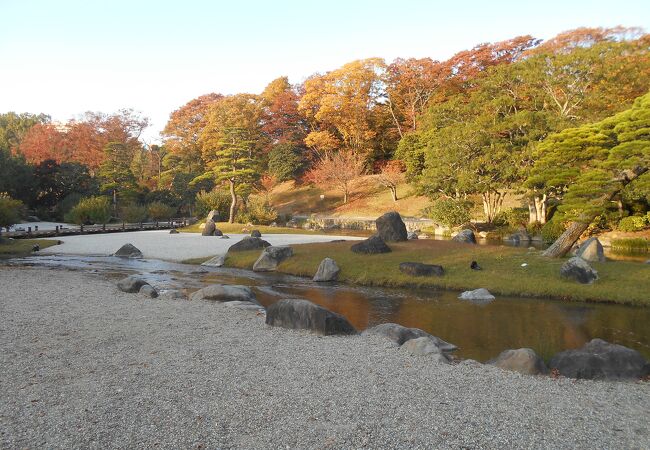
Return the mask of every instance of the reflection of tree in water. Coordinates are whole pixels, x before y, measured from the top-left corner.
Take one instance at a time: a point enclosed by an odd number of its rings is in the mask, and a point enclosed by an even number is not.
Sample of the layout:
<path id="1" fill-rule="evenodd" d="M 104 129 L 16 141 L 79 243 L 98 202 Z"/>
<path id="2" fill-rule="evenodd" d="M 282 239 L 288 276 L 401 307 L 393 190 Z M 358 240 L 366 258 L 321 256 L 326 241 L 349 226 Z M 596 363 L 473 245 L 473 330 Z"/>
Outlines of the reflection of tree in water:
<path id="1" fill-rule="evenodd" d="M 558 305 L 558 309 L 562 312 L 563 316 L 567 322 L 575 326 L 580 326 L 586 323 L 589 315 L 595 309 L 590 305 L 585 306 L 581 304 L 561 304 L 563 305 Z"/>

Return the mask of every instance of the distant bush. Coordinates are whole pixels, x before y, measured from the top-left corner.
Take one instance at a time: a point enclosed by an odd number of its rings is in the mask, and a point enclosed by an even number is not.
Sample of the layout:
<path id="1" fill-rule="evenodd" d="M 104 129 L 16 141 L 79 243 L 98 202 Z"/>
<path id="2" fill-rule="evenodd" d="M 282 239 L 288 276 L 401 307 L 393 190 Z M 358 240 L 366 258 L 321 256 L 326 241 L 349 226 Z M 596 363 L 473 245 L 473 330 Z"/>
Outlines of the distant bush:
<path id="1" fill-rule="evenodd" d="M 143 221 L 147 218 L 147 208 L 141 205 L 133 204 L 129 204 L 124 206 L 120 210 L 120 217 L 124 222 L 131 223 L 139 223 Z"/>
<path id="2" fill-rule="evenodd" d="M 650 251 L 650 240 L 642 238 L 632 238 L 630 239 L 613 239 L 611 242 L 611 247 L 616 250 L 632 251 L 637 252 L 646 252 Z"/>
<path id="3" fill-rule="evenodd" d="M 231 202 L 231 197 L 228 192 L 221 190 L 214 190 L 210 192 L 202 191 L 196 194 L 195 207 L 197 217 L 202 218 L 206 217 L 209 212 L 213 209 L 217 211 L 221 220 L 227 220 L 229 216 L 229 210 Z"/>
<path id="4" fill-rule="evenodd" d="M 81 225 L 84 224 L 105 224 L 111 219 L 111 207 L 109 198 L 100 196 L 94 196 L 82 199 L 65 215 L 65 221 Z"/>
<path id="5" fill-rule="evenodd" d="M 235 220 L 240 223 L 250 223 L 258 225 L 267 225 L 277 220 L 278 216 L 277 212 L 264 198 L 258 197 L 251 197 L 245 207 L 241 207 L 238 212 Z"/>
<path id="6" fill-rule="evenodd" d="M 25 212 L 25 206 L 21 201 L 13 199 L 5 194 L 0 194 L 0 233 L 3 227 L 7 228 L 20 222 L 21 217 Z"/>
<path id="7" fill-rule="evenodd" d="M 168 205 L 164 203 L 160 202 L 151 202 L 147 207 L 148 216 L 154 220 L 166 220 L 174 217 L 177 211 L 177 207 Z"/>
<path id="8" fill-rule="evenodd" d="M 564 223 L 560 220 L 554 218 L 547 222 L 541 229 L 541 233 L 542 237 L 545 242 L 553 242 L 565 231 L 565 227 Z"/>
<path id="9" fill-rule="evenodd" d="M 529 212 L 527 208 L 510 208 L 497 214 L 493 222 L 496 226 L 507 226 L 511 228 L 516 229 L 527 226 L 529 219 Z"/>
<path id="10" fill-rule="evenodd" d="M 304 167 L 304 161 L 302 157 L 300 148 L 292 144 L 278 144 L 273 147 L 269 153 L 269 158 L 268 165 L 269 173 L 276 177 L 280 181 L 286 181 L 294 179 L 301 172 Z"/>
<path id="11" fill-rule="evenodd" d="M 449 228 L 453 228 L 464 224 L 470 221 L 471 217 L 471 210 L 473 206 L 472 202 L 464 200 L 446 199 L 440 199 L 435 201 L 432 205 L 424 210 L 424 214 L 436 222 Z"/>
<path id="12" fill-rule="evenodd" d="M 639 231 L 645 228 L 648 224 L 648 216 L 629 216 L 621 219 L 618 224 L 617 229 L 624 232 L 628 232 Z"/>

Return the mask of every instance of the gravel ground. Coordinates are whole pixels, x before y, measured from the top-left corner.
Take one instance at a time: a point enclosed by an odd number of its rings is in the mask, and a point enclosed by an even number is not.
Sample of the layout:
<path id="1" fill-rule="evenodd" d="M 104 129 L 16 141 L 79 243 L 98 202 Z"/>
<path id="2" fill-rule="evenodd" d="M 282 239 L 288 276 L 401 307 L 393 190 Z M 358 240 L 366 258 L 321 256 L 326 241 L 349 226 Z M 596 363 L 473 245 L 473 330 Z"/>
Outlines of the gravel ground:
<path id="1" fill-rule="evenodd" d="M 208 257 L 225 254 L 230 246 L 249 234 L 229 234 L 230 239 L 223 239 L 211 236 L 203 236 L 199 233 L 189 233 L 169 234 L 169 230 L 146 231 L 70 236 L 56 238 L 64 243 L 42 250 L 41 253 L 58 254 L 95 255 L 108 255 L 112 254 L 125 244 L 130 242 L 142 251 L 144 257 L 177 262 L 192 258 Z M 358 237 L 326 235 L 274 234 L 263 235 L 263 239 L 274 245 L 286 245 L 316 242 L 327 242 L 338 239 L 354 240 L 363 239 Z"/>
<path id="2" fill-rule="evenodd" d="M 103 277 L 69 271 L 0 267 L 0 446 L 4 448 L 552 448 L 650 448 L 650 383 L 606 383 L 524 376 L 476 364 L 436 365 L 425 357 L 411 357 L 378 337 L 320 337 L 306 333 L 266 327 L 261 316 L 220 304 L 182 300 L 150 299 L 120 292 Z"/>

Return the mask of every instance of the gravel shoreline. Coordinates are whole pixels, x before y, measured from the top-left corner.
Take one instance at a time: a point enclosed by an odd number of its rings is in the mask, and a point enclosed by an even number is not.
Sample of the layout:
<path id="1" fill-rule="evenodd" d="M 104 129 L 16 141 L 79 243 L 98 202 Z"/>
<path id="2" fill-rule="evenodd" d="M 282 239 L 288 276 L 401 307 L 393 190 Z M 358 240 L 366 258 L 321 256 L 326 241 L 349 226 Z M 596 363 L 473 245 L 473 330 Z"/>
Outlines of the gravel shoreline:
<path id="1" fill-rule="evenodd" d="M 525 376 L 477 364 L 436 365 L 425 357 L 411 357 L 380 337 L 321 337 L 302 332 L 267 327 L 262 316 L 221 304 L 162 298 L 154 299 L 123 293 L 102 276 L 69 271 L 0 267 L 0 447 L 8 448 L 506 448 L 650 448 L 650 383 L 578 381 Z"/>

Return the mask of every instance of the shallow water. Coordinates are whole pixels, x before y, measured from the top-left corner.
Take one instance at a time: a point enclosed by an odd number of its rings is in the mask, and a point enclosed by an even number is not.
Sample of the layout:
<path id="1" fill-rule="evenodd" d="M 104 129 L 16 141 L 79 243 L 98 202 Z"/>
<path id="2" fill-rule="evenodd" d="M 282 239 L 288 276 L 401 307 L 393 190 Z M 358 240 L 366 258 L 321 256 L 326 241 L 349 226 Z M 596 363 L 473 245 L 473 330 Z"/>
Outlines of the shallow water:
<path id="1" fill-rule="evenodd" d="M 114 257 L 37 256 L 10 260 L 8 264 L 61 268 L 101 274 L 115 279 L 130 274 L 140 274 L 158 289 L 183 289 L 190 292 L 212 283 L 239 284 L 249 285 L 254 289 L 261 303 L 266 306 L 282 298 L 304 298 L 344 315 L 359 330 L 386 322 L 394 322 L 410 327 L 420 328 L 458 346 L 458 357 L 486 361 L 508 348 L 530 347 L 547 359 L 558 351 L 579 347 L 595 337 L 634 348 L 650 359 L 650 308 L 617 305 L 565 302 L 553 300 L 512 297 L 499 297 L 489 304 L 477 304 L 457 299 L 458 292 L 431 290 L 369 288 L 333 283 L 314 283 L 307 279 L 277 274 L 262 274 L 239 269 L 211 268 L 143 259 L 125 259 Z"/>

